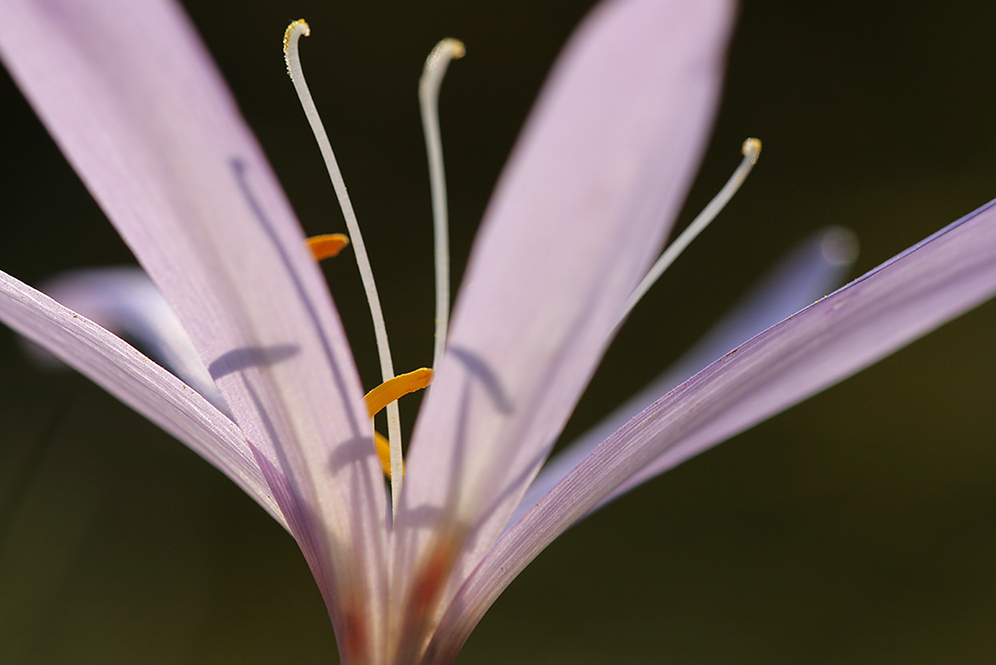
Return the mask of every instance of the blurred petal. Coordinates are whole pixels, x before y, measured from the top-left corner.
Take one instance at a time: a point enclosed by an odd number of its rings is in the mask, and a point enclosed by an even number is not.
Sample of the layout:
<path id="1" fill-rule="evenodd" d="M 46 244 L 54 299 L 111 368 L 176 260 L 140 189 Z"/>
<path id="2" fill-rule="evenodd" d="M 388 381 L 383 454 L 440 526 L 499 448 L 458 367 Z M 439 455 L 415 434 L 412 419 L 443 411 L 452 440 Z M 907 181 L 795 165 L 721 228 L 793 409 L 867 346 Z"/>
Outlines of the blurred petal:
<path id="1" fill-rule="evenodd" d="M 942 230 L 827 297 L 751 339 L 663 397 L 602 444 L 518 522 L 501 539 L 456 595 L 437 631 L 440 641 L 435 651 L 454 654 L 500 591 L 552 540 L 650 462 L 671 467 L 846 378 L 996 294 L 996 200 Z"/>
<path id="2" fill-rule="evenodd" d="M 801 243 L 783 260 L 683 356 L 660 376 L 548 462 L 532 484 L 509 525 L 513 524 L 603 441 L 671 389 L 738 345 L 837 288 L 850 270 L 857 255 L 857 239 L 851 231 L 840 227 L 831 227 L 818 232 Z M 639 482 L 644 482 L 660 472 L 652 473 L 652 465 L 639 473 Z M 631 481 L 625 485 L 631 489 L 635 484 Z"/>
<path id="3" fill-rule="evenodd" d="M 144 353 L 189 385 L 225 414 L 230 415 L 228 407 L 196 350 L 175 314 L 143 270 L 134 266 L 84 269 L 60 274 L 44 283 L 41 290 L 64 306 L 82 315 L 116 335 L 132 342 Z"/>
<path id="4" fill-rule="evenodd" d="M 287 523 L 255 459 L 255 452 L 230 419 L 208 403 L 204 398 L 120 339 L 91 321 L 62 306 L 45 295 L 0 271 L 0 320 L 85 375 L 126 404 L 183 442 L 226 474 L 261 505 L 287 529 Z"/>
<path id="5" fill-rule="evenodd" d="M 6 65 L 60 147 L 177 314 L 209 369 L 246 438 L 265 455 L 263 473 L 287 476 L 292 492 L 276 496 L 326 598 L 342 644 L 366 648 L 380 639 L 381 627 L 372 617 L 383 616 L 385 543 L 386 499 L 359 382 L 346 341 L 321 274 L 305 248 L 303 235 L 264 157 L 199 39 L 178 7 L 167 0 L 93 0 L 0 0 L 0 47 Z"/>
<path id="6" fill-rule="evenodd" d="M 694 176 L 715 111 L 732 8 L 725 0 L 674 2 L 623 0 L 600 5 L 575 33 L 553 71 L 498 184 L 478 237 L 455 313 L 447 350 L 415 428 L 398 525 L 401 570 L 414 567 L 414 561 L 432 562 L 432 546 L 464 550 L 456 567 L 468 572 L 497 538 L 593 373 L 627 300 L 658 252 Z"/>

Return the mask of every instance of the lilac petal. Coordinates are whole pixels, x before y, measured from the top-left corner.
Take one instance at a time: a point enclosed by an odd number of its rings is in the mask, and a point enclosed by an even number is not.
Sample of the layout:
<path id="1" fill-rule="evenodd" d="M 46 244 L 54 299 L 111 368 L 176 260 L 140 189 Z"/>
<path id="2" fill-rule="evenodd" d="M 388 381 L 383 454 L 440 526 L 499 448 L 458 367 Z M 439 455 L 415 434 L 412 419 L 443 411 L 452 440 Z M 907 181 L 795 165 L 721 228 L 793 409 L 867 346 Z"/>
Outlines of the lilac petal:
<path id="1" fill-rule="evenodd" d="M 841 381 L 996 294 L 996 200 L 956 222 L 832 294 L 751 339 L 660 399 L 602 444 L 504 535 L 456 595 L 436 633 L 440 641 L 431 648 L 440 654 L 455 653 L 498 594 L 546 545 L 652 460 L 662 459 L 672 466 Z"/>
<path id="2" fill-rule="evenodd" d="M 450 544 L 464 550 L 457 569 L 472 567 L 498 536 L 595 369 L 625 303 L 659 251 L 697 167 L 715 109 L 732 9 L 726 0 L 683 2 L 625 0 L 601 4 L 579 29 L 558 62 L 497 187 L 480 231 L 456 308 L 447 350 L 417 423 L 407 467 L 403 510 L 398 519 L 401 568 L 412 567 L 434 533 L 456 528 Z"/>
<path id="3" fill-rule="evenodd" d="M 245 437 L 262 452 L 264 472 L 289 478 L 292 492 L 276 496 L 329 604 L 342 643 L 355 645 L 361 631 L 375 645 L 381 632 L 373 617 L 383 609 L 386 503 L 359 380 L 323 278 L 305 248 L 303 235 L 262 153 L 202 44 L 177 6 L 166 0 L 44 0 L 1 0 L 0 5 L 0 49 L 5 63 L 55 140 L 181 320 L 215 380 Z"/>
<path id="4" fill-rule="evenodd" d="M 228 407 L 196 350 L 175 314 L 143 270 L 134 266 L 83 269 L 60 274 L 42 284 L 41 290 L 61 304 L 117 335 L 133 342 L 140 350 L 190 386 L 226 415 L 231 415 Z"/>
<path id="5" fill-rule="evenodd" d="M 250 445 L 229 418 L 212 406 L 199 394 L 110 332 L 5 273 L 0 272 L 0 320 L 27 338 L 90 378 L 114 396 L 183 442 L 223 472 L 259 503 L 284 527 L 288 525 L 257 463 Z"/>
<path id="6" fill-rule="evenodd" d="M 671 389 L 741 343 L 801 309 L 839 286 L 857 258 L 857 239 L 851 231 L 840 227 L 831 227 L 818 232 L 801 243 L 683 356 L 656 379 L 548 462 L 530 487 L 510 522 L 509 527 L 546 494 L 603 441 Z M 651 465 L 637 474 L 641 483 L 663 471 L 650 472 L 655 468 Z M 639 483 L 626 483 L 627 490 Z"/>

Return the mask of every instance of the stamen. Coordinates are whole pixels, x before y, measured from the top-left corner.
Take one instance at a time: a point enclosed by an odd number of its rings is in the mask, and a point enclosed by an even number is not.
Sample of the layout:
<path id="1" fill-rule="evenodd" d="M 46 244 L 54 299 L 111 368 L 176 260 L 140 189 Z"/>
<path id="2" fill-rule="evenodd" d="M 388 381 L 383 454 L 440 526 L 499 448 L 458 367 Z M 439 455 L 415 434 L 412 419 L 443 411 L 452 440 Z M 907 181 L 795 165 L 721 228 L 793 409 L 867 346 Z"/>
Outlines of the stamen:
<path id="1" fill-rule="evenodd" d="M 428 368 L 421 368 L 410 372 L 396 376 L 389 380 L 384 382 L 367 393 L 364 398 L 371 418 L 391 403 L 397 401 L 400 397 L 425 388 L 430 384 L 433 377 L 433 370 Z"/>
<path id="2" fill-rule="evenodd" d="M 298 42 L 301 35 L 310 35 L 310 28 L 304 20 L 298 20 L 291 23 L 285 31 L 284 42 L 284 51 L 288 72 L 320 149 L 342 211 L 350 238 L 354 247 L 354 253 L 372 316 L 381 369 L 382 380 L 386 382 L 395 376 L 387 336 L 386 327 L 369 260 L 355 214 L 350 201 L 327 134 L 320 119 L 304 77 L 298 50 Z M 393 402 L 387 406 L 388 437 L 390 444 L 392 509 L 396 513 L 400 496 L 402 469 L 401 429 L 397 404 Z"/>
<path id="3" fill-rule="evenodd" d="M 365 400 L 371 419 L 389 404 L 408 394 L 426 388 L 433 378 L 433 370 L 428 368 L 422 368 L 405 374 L 399 375 L 381 384 L 366 394 Z M 375 431 L 374 436 L 375 448 L 380 462 L 388 479 L 392 477 L 389 442 L 384 437 Z"/>
<path id="4" fill-rule="evenodd" d="M 390 446 L 388 440 L 378 432 L 374 431 L 374 439 L 375 451 L 385 476 L 390 481 L 391 475 Z M 402 476 L 404 472 L 404 467 L 402 467 Z"/>
<path id="5" fill-rule="evenodd" d="M 463 43 L 455 39 L 444 39 L 438 43 L 427 58 L 419 84 L 419 98 L 428 159 L 434 223 L 436 286 L 436 323 L 433 362 L 434 367 L 439 366 L 445 345 L 448 326 L 450 297 L 448 223 L 447 198 L 438 112 L 439 89 L 450 61 L 463 57 L 465 50 Z"/>
<path id="6" fill-rule="evenodd" d="M 342 249 L 349 244 L 349 240 L 347 236 L 343 234 L 325 234 L 307 238 L 306 242 L 316 261 L 318 261 L 338 255 Z"/>
<path id="7" fill-rule="evenodd" d="M 634 307 L 665 271 L 692 241 L 710 224 L 737 192 L 756 163 L 761 150 L 761 140 L 749 137 L 742 145 L 743 158 L 741 163 L 721 190 L 683 232 L 669 245 L 638 286 L 627 302 L 625 310 L 620 317 L 620 323 L 627 317 Z"/>

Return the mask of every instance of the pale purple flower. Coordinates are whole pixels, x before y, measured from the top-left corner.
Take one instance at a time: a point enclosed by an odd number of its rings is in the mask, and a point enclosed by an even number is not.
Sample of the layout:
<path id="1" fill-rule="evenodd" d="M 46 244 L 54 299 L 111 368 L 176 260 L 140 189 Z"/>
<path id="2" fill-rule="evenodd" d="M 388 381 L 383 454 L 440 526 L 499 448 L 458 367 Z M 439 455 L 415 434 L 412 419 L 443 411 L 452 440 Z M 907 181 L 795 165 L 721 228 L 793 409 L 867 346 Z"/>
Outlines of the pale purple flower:
<path id="1" fill-rule="evenodd" d="M 525 503 L 517 520 L 510 522 L 606 348 L 624 305 L 660 249 L 693 175 L 714 115 L 733 7 L 726 0 L 616 0 L 599 7 L 576 34 L 555 68 L 502 177 L 484 220 L 456 306 L 446 354 L 415 426 L 400 507 L 390 527 L 389 505 L 353 360 L 322 276 L 305 250 L 302 233 L 255 141 L 186 18 L 167 0 L 0 0 L 0 50 L 6 65 L 67 157 L 178 315 L 235 419 L 110 333 L 5 274 L 0 277 L 0 319 L 89 376 L 211 461 L 255 498 L 298 541 L 326 601 L 344 663 L 449 663 L 495 597 L 555 536 L 623 489 L 648 478 L 835 383 L 992 296 L 996 289 L 996 227 L 993 203 L 960 220 L 840 290 L 744 343 L 644 409 L 566 473 L 544 478 L 549 490 Z"/>

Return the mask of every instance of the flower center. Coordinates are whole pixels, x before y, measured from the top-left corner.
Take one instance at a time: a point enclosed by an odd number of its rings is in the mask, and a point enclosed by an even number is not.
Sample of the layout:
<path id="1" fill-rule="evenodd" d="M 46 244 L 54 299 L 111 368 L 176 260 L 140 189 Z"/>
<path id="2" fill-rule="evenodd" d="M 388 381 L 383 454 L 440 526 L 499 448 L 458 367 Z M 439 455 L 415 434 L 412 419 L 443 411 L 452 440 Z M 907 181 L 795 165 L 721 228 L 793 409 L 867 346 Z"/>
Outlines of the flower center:
<path id="1" fill-rule="evenodd" d="M 298 43 L 300 35 L 310 35 L 310 28 L 304 20 L 296 20 L 286 28 L 283 44 L 287 70 L 318 144 L 344 217 L 349 236 L 333 234 L 308 238 L 308 244 L 316 260 L 334 256 L 351 242 L 373 322 L 383 383 L 369 392 L 365 398 L 371 419 L 384 408 L 387 412 L 388 439 L 374 431 L 374 441 L 377 454 L 391 485 L 393 512 L 397 511 L 403 475 L 401 431 L 397 401 L 402 396 L 428 386 L 432 379 L 432 369 L 422 368 L 406 374 L 395 375 L 384 319 L 372 271 L 361 232 L 330 142 L 309 91 L 300 62 Z M 439 42 L 428 57 L 419 84 L 419 99 L 428 157 L 434 226 L 434 245 L 436 280 L 436 320 L 433 366 L 438 366 L 444 352 L 448 326 L 450 297 L 447 199 L 438 114 L 439 90 L 449 63 L 465 54 L 464 44 L 454 39 L 445 39 Z M 742 146 L 743 160 L 726 184 L 695 219 L 665 250 L 628 300 L 615 328 L 620 326 L 635 305 L 696 236 L 706 228 L 739 189 L 759 157 L 762 142 L 750 137 Z"/>

